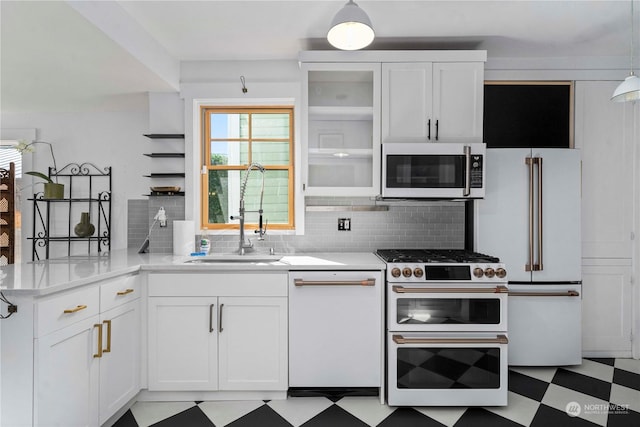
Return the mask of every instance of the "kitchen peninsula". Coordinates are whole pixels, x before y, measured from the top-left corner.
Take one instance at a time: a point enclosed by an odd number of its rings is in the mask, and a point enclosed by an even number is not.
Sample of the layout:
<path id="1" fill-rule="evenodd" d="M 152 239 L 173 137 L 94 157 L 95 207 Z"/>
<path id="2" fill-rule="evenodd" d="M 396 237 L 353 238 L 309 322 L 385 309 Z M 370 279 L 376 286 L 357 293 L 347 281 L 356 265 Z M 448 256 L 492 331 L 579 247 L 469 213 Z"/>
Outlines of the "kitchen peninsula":
<path id="1" fill-rule="evenodd" d="M 0 322 L 3 337 L 2 356 L 1 425 L 40 425 L 54 421 L 61 425 L 109 425 L 137 400 L 232 399 L 284 399 L 287 391 L 287 287 L 295 271 L 364 271 L 381 273 L 386 265 L 372 253 L 327 253 L 287 254 L 277 261 L 262 258 L 247 262 L 185 262 L 191 258 L 159 254 L 139 254 L 133 250 L 117 250 L 103 255 L 71 257 L 3 267 L 6 274 L 0 287 L 7 300 L 17 307 L 17 312 Z M 231 347 L 244 341 L 237 334 L 252 333 L 252 351 L 240 350 L 240 358 L 225 359 Z M 250 378 L 257 373 L 230 363 L 241 360 L 247 367 L 258 362 L 259 374 L 267 372 L 276 378 Z M 205 322 L 202 331 L 188 326 L 191 320 Z M 212 370 L 202 369 L 193 360 L 215 365 Z M 174 357 L 188 357 L 188 363 L 172 363 Z M 251 331 L 257 328 L 269 340 L 264 340 Z M 203 374 L 210 382 L 198 384 Z M 382 323 L 370 326 L 381 332 Z M 184 343 L 195 345 L 192 352 Z M 174 347 L 174 355 L 165 349 Z M 184 340 L 172 344 L 171 339 Z M 217 258 L 213 255 L 199 260 Z M 193 308 L 184 311 L 185 304 Z M 382 285 L 376 287 L 381 295 Z M 380 361 L 383 350 L 380 342 Z M 202 349 L 209 353 L 200 355 Z"/>

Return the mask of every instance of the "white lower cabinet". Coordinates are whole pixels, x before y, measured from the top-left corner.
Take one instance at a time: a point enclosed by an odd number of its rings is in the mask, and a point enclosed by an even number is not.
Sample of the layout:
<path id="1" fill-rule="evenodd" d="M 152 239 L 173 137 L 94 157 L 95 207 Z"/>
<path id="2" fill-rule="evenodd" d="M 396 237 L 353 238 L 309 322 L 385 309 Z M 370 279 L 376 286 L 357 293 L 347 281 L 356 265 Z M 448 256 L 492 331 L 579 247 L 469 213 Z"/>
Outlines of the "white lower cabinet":
<path id="1" fill-rule="evenodd" d="M 121 408 L 127 404 L 140 390 L 140 345 L 141 303 L 139 298 L 107 311 L 101 315 L 101 322 L 103 329 L 103 352 L 100 361 L 100 424 L 104 423 Z"/>
<path id="2" fill-rule="evenodd" d="M 148 304 L 149 322 L 149 346 L 148 357 L 149 379 L 148 389 L 152 391 L 161 390 L 183 391 L 188 390 L 217 390 L 218 384 L 217 356 L 218 352 L 217 335 L 217 297 L 175 297 L 151 297 Z"/>
<path id="3" fill-rule="evenodd" d="M 582 328 L 583 350 L 583 355 L 589 357 L 631 357 L 632 347 L 632 315 L 633 293 L 631 278 L 632 269 L 630 260 L 623 259 L 619 260 L 591 260 L 591 265 L 583 265 L 582 269 L 583 309 L 583 324 Z"/>
<path id="4" fill-rule="evenodd" d="M 98 338 L 96 325 L 100 326 L 98 315 L 89 318 L 35 340 L 35 373 L 34 426 L 94 426 L 98 423 L 99 369 L 99 360 L 92 355 L 97 354 Z"/>
<path id="5" fill-rule="evenodd" d="M 224 390 L 287 390 L 287 299 L 283 297 L 226 297 L 219 299 L 220 323 L 218 329 L 219 355 L 219 389 Z"/>
<path id="6" fill-rule="evenodd" d="M 36 337 L 34 341 L 34 426 L 95 426 L 104 423 L 140 391 L 140 290 L 137 276 L 127 276 L 45 299 L 36 304 Z M 101 306 L 107 309 L 100 313 Z"/>
<path id="7" fill-rule="evenodd" d="M 149 336 L 148 361 L 148 391 L 257 391 L 287 390 L 287 374 L 287 274 L 216 274 L 149 274 L 148 330 Z"/>

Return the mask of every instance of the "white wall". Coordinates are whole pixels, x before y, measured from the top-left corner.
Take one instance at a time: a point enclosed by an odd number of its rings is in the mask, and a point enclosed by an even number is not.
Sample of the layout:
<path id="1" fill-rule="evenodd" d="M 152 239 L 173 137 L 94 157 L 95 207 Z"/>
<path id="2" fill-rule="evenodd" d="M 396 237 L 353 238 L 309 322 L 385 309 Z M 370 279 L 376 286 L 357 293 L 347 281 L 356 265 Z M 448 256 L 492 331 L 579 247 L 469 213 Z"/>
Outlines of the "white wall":
<path id="1" fill-rule="evenodd" d="M 149 190 L 148 179 L 142 176 L 150 171 L 150 160 L 141 154 L 150 151 L 149 140 L 142 135 L 148 132 L 148 111 L 143 111 L 130 112 L 9 113 L 2 113 L 1 120 L 2 128 L 36 128 L 38 139 L 53 143 L 58 169 L 71 162 L 90 162 L 101 168 L 108 166 L 112 166 L 112 249 L 127 248 L 127 199 L 143 199 Z M 31 242 L 24 239 L 31 233 L 31 205 L 27 204 L 23 209 L 23 261 L 31 261 Z M 33 169 L 45 171 L 50 164 L 50 155 L 45 145 L 36 147 L 33 157 Z M 56 244 L 57 251 L 52 252 L 52 257 L 56 256 L 62 248 L 62 244 Z M 33 194 L 33 188 L 26 188 L 27 196 Z"/>

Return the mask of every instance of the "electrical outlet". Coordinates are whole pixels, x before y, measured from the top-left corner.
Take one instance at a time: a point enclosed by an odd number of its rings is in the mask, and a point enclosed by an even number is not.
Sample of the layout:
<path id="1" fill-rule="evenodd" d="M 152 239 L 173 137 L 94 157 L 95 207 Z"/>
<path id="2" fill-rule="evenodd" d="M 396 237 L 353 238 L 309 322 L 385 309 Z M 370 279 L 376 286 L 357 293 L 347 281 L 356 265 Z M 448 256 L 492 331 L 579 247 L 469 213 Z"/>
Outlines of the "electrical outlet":
<path id="1" fill-rule="evenodd" d="M 351 229 L 351 218 L 338 218 L 338 230 L 341 231 L 350 231 Z"/>

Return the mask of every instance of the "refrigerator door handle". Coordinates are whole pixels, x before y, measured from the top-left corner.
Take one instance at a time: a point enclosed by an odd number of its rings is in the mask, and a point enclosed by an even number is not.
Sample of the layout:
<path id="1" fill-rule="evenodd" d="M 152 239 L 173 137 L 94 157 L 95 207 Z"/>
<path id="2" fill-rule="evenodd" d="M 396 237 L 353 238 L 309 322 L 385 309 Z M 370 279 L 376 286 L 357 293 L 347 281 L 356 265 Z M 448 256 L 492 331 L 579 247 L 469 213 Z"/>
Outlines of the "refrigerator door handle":
<path id="1" fill-rule="evenodd" d="M 538 242 L 538 263 L 534 265 L 534 271 L 543 271 L 543 157 L 537 157 L 538 173 Z"/>
<path id="2" fill-rule="evenodd" d="M 534 158 L 530 157 L 526 157 L 525 162 L 528 167 L 529 177 L 528 188 L 529 186 L 529 211 L 528 238 L 529 236 L 528 245 L 528 262 L 525 266 L 525 271 L 529 272 L 533 271 L 534 265 L 534 194 Z"/>
<path id="3" fill-rule="evenodd" d="M 525 162 L 529 168 L 529 259 L 525 267 L 526 272 L 543 270 L 542 257 L 543 259 L 543 217 L 542 213 L 543 193 L 543 187 L 542 158 L 538 157 L 526 157 Z M 537 200 L 535 200 L 535 170 L 537 167 Z M 534 255 L 537 251 L 537 263 Z M 537 237 L 537 245 L 533 241 Z M 537 201 L 537 213 L 535 207 Z M 535 234 L 537 228 L 537 236 Z"/>

